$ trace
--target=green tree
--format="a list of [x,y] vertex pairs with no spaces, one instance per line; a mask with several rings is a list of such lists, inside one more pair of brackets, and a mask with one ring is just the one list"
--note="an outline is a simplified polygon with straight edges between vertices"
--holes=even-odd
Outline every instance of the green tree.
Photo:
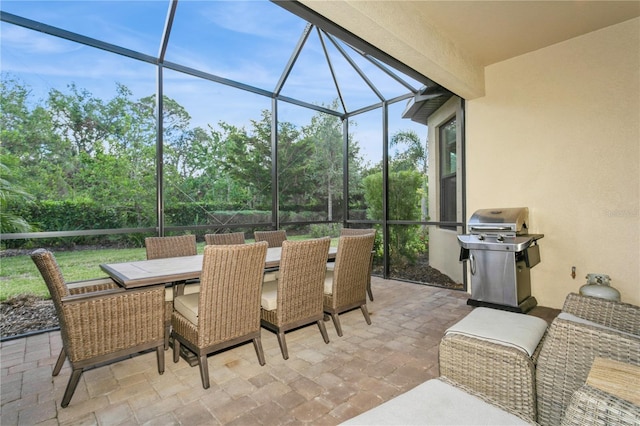
[[[417,171],[398,171],[389,173],[388,185],[389,211],[388,220],[418,220],[420,216],[419,201],[419,190],[422,177]],[[411,263],[415,261],[418,253],[424,249],[424,244],[418,233],[418,226],[400,225],[390,227],[388,246],[392,263],[398,266],[407,262]],[[367,213],[368,219],[383,220],[383,201],[382,184],[383,177],[382,172],[377,172],[369,175],[363,179],[365,198],[368,207]]]
[[420,192],[421,220],[425,222],[428,218],[428,154],[427,143],[422,143],[417,133],[412,130],[403,130],[395,133],[390,140],[390,146],[395,147],[399,147],[403,146],[407,149],[396,154],[392,159],[390,168],[393,170],[416,170],[420,172],[422,176]]

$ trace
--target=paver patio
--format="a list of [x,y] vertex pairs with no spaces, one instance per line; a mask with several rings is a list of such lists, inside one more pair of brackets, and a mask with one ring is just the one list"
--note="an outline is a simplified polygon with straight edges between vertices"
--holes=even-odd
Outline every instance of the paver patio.
[[90,370],[84,373],[68,408],[62,409],[59,405],[71,371],[67,362],[58,377],[52,377],[51,372],[61,347],[60,332],[51,332],[3,342],[0,347],[1,422],[3,426],[44,424],[155,425],[187,424],[192,425],[226,424],[231,425],[337,424],[396,396],[431,378],[438,376],[438,344],[445,329],[472,310],[466,303],[469,294],[462,292],[373,277],[372,286],[376,301],[368,303],[373,325],[367,325],[359,309],[340,316],[344,333],[342,338],[338,337],[331,322],[326,323],[331,342],[325,345],[316,325],[312,325],[287,333],[290,360],[283,360],[275,334],[263,329],[261,334],[267,365],[259,366],[251,342],[208,357],[212,388],[203,390],[197,366],[191,367],[183,360],[173,364],[171,350],[165,352],[166,368],[164,375],[157,374],[155,353],[151,352]]

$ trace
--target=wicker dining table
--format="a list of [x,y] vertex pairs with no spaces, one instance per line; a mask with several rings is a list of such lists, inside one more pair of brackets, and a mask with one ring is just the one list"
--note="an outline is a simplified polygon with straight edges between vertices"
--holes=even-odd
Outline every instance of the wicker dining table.
[[[188,256],[115,263],[100,264],[100,268],[125,289],[130,289],[166,283],[177,282],[200,278],[203,260],[203,255]],[[281,259],[282,247],[273,247],[267,249],[265,264],[265,271],[277,270]],[[328,260],[336,259],[337,247],[330,247],[328,254]]]

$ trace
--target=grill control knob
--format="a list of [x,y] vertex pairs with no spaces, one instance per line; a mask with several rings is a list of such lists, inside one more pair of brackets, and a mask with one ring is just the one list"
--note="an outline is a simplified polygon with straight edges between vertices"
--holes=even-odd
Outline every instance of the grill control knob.
[[478,237],[479,240],[481,241],[485,239],[485,236],[483,234],[479,234]]
[[497,241],[502,242],[504,242],[504,238],[505,239],[504,235],[500,234],[497,237]]

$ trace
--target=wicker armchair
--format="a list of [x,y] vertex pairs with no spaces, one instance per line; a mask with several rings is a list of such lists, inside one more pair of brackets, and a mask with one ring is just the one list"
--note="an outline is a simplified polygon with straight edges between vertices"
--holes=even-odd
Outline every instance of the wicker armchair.
[[538,358],[536,376],[538,422],[543,425],[555,425],[560,424],[573,394],[584,384],[595,358],[601,357],[637,366],[640,365],[640,336],[622,332],[606,327],[568,320],[558,317],[551,324]]
[[252,340],[261,366],[265,364],[260,335],[260,311],[262,280],[267,248],[266,242],[252,244],[220,246],[216,245],[205,245],[200,293],[182,295],[175,298],[172,318],[173,354],[173,362],[178,362],[181,343],[197,355],[203,387],[206,389],[210,387],[207,358],[208,354],[251,340]]
[[267,241],[269,247],[281,247],[283,242],[287,240],[286,230],[278,230],[276,231],[254,231],[254,237],[256,242]]
[[324,312],[331,316],[338,335],[343,336],[338,314],[360,307],[367,324],[371,324],[366,304],[366,290],[368,279],[370,275],[370,258],[375,236],[374,234],[357,236],[340,236],[334,270],[326,272],[324,288]]
[[640,307],[626,303],[587,296],[583,296],[576,293],[570,293],[565,300],[562,312],[624,332],[640,336]]
[[316,322],[326,344],[330,342],[323,320],[323,286],[325,274],[325,266],[331,239],[327,238],[299,241],[283,241],[278,281],[263,285],[261,319],[262,326],[276,333],[282,354],[285,360],[289,358],[285,337],[285,332],[311,323]]
[[[375,237],[376,231],[374,228],[361,229],[353,228],[342,228],[340,234],[342,236],[367,235],[372,233]],[[371,285],[371,272],[373,268],[374,255],[374,251],[372,250],[370,258],[370,264],[369,275],[367,285],[367,293],[369,297],[370,301],[374,301]],[[327,270],[333,270],[335,265],[334,261],[327,263]]]
[[[145,238],[146,255],[148,260],[153,259],[197,255],[196,239],[195,235],[184,235],[182,236],[156,237],[149,237]],[[171,324],[171,317],[173,310],[173,301],[175,296],[186,293],[195,293],[199,291],[199,280],[191,280],[187,282],[166,283],[172,287],[165,294],[164,318],[165,330],[165,349],[168,349]]]
[[61,402],[62,408],[67,407],[74,393],[84,369],[125,356],[155,348],[157,355],[158,371],[161,375],[164,371],[163,318],[164,287],[160,286],[147,287],[139,290],[125,291],[109,279],[92,280],[66,284],[61,271],[52,252],[39,248],[30,255],[42,275],[52,297],[60,325],[63,347],[53,370],[53,376],[57,376],[66,358],[70,361],[72,372]]
[[207,245],[226,245],[241,244],[245,244],[245,236],[243,232],[233,232],[235,233],[213,234],[205,234],[205,241]]

